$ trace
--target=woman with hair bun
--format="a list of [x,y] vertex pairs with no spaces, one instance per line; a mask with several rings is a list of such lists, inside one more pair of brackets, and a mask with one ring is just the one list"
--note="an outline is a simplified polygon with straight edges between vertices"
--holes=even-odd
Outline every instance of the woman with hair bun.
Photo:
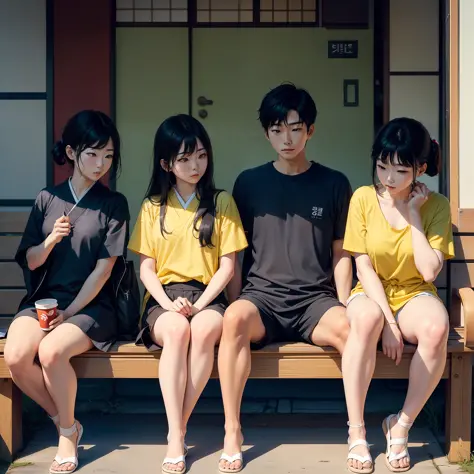
[[449,201],[441,194],[429,191],[418,179],[424,174],[435,177],[440,171],[440,147],[420,122],[410,118],[397,118],[386,124],[377,135],[372,150],[372,162],[373,185],[359,188],[351,199],[343,248],[356,258],[358,282],[347,302],[347,314],[351,328],[342,359],[349,423],[349,442],[348,469],[357,473],[373,472],[373,464],[365,437],[363,417],[365,400],[375,366],[377,343],[381,339],[384,354],[399,364],[402,356],[404,341],[418,345],[410,366],[408,393],[400,413],[389,415],[382,425],[387,444],[385,460],[389,471],[401,473],[410,469],[410,459],[407,448],[409,430],[440,380],[445,366],[449,323],[448,315],[433,283],[442,269],[444,260],[454,257],[454,251]]
[[[100,179],[110,171],[114,174],[120,167],[120,141],[118,132],[111,119],[102,112],[86,110],[73,116],[65,126],[61,140],[56,143],[52,152],[54,161],[59,165],[70,164],[73,168],[72,177],[58,185],[45,188],[37,196],[16,255],[16,260],[24,271],[27,292],[9,329],[4,356],[15,384],[46,411],[57,427],[59,434],[59,444],[57,453],[49,473],[71,473],[78,468],[77,449],[84,429],[74,416],[77,380],[69,359],[94,348],[107,352],[117,337],[117,323],[110,277],[116,258],[125,254],[128,242],[129,210],[125,197],[100,183]],[[46,327],[38,321],[39,301],[45,298],[57,305],[56,317]]]

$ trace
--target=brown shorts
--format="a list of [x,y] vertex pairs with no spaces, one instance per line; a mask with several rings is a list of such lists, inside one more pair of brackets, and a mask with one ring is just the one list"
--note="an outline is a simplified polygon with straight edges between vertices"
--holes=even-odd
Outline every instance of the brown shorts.
[[[167,311],[160,306],[151,295],[145,307],[143,318],[143,323],[142,328],[139,333],[136,340],[137,345],[145,345],[149,351],[155,351],[162,348],[155,343],[151,337],[151,331],[158,318]],[[194,280],[184,283],[172,283],[162,286],[168,297],[173,301],[179,297],[183,297],[188,299],[193,304],[198,300],[207,286],[200,282]],[[224,293],[220,293],[205,309],[210,309],[216,311],[223,316],[228,304]]]

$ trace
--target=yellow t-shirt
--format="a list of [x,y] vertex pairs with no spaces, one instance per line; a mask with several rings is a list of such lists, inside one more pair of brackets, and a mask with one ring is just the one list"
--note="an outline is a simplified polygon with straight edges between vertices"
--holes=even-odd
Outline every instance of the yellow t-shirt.
[[[374,186],[363,186],[354,192],[350,203],[343,248],[353,254],[358,253],[367,254],[370,258],[375,271],[383,284],[389,305],[394,313],[402,307],[414,296],[422,292],[427,292],[437,295],[436,288],[433,283],[425,282],[415,265],[410,225],[398,230],[391,227],[381,210]],[[421,208],[421,217],[426,237],[432,248],[441,251],[446,259],[454,257],[454,249],[449,201],[443,195],[433,192]],[[359,281],[351,294],[359,293],[364,291]]]
[[194,220],[199,202],[196,196],[185,210],[180,203],[175,192],[169,194],[164,225],[166,233],[161,234],[160,217],[160,205],[152,203],[148,198],[143,203],[134,228],[128,247],[132,251],[155,259],[157,276],[163,285],[171,283],[181,283],[195,280],[207,285],[219,268],[219,258],[224,255],[242,250],[248,246],[237,207],[231,195],[226,192],[221,192],[218,196],[216,206],[216,215],[212,240],[214,247],[201,247],[199,242],[198,235],[194,229]]

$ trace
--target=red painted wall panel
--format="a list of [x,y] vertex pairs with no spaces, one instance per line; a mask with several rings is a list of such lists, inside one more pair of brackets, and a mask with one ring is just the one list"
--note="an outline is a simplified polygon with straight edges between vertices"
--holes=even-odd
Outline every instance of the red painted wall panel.
[[[61,0],[54,2],[54,130],[55,141],[60,138],[62,129],[69,117],[81,110],[88,108],[99,110],[111,114],[111,65],[112,12],[113,2],[109,0]],[[54,173],[54,183],[59,183],[69,176],[71,171],[67,165],[61,166],[55,166]]]

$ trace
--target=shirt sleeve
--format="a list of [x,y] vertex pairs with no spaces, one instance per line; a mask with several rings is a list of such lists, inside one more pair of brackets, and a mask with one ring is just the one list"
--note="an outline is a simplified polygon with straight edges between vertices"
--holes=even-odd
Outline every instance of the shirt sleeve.
[[366,235],[367,231],[366,224],[366,217],[364,207],[364,202],[362,193],[360,191],[356,191],[352,197],[349,207],[343,245],[344,249],[352,254],[356,253],[360,253],[362,254],[367,253],[366,242]]
[[450,206],[448,200],[444,197],[440,200],[440,204],[434,208],[434,213],[430,223],[426,232],[427,239],[432,248],[441,251],[444,255],[445,259],[450,259],[455,256],[454,249],[451,215]]
[[351,186],[347,178],[344,175],[341,184],[337,187],[336,204],[336,216],[334,230],[334,235],[333,240],[340,240],[344,239],[349,208],[352,192]]
[[43,233],[42,228],[45,216],[47,204],[51,196],[46,190],[42,190],[38,195],[32,208],[21,240],[15,256],[16,262],[24,269],[28,268],[26,257],[27,250],[42,243],[46,237]]
[[98,259],[101,259],[126,255],[127,246],[129,234],[129,223],[130,217],[127,199],[119,193],[114,200],[113,204],[111,207],[110,216],[108,220],[107,229],[99,252]]
[[252,217],[249,211],[247,203],[248,199],[249,191],[249,186],[246,186],[245,181],[243,174],[238,176],[235,182],[232,195],[239,213],[243,228],[246,234],[251,234],[253,221]]
[[156,260],[157,256],[155,252],[155,248],[153,236],[154,218],[155,213],[153,211],[154,204],[147,200],[142,204],[129,244],[128,248],[137,254],[141,254]]
[[219,257],[235,252],[238,252],[246,248],[248,244],[245,235],[239,212],[234,199],[226,193],[225,202],[223,205],[223,211],[221,217],[222,221],[221,221],[219,245]]
[[242,279],[244,283],[253,261],[252,252],[253,226],[253,217],[251,209],[248,204],[249,191],[253,188],[247,183],[245,183],[245,171],[238,176],[235,182],[233,190],[233,199],[234,199],[241,218],[244,232],[249,245],[247,247],[244,253],[242,264]]

